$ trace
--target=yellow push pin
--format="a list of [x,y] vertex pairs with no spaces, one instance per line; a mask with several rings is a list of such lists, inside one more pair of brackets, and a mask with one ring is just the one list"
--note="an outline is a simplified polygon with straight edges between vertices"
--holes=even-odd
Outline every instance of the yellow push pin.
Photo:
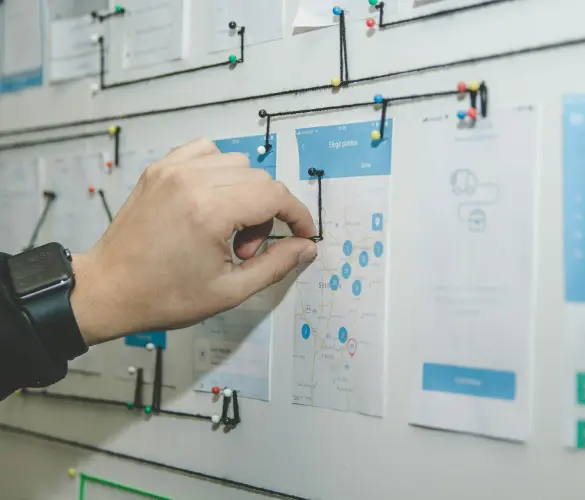
[[114,136],[118,131],[118,127],[115,125],[113,125],[109,127],[108,130],[109,135]]
[[381,134],[379,130],[373,130],[371,133],[371,137],[373,141],[377,141],[381,139]]
[[69,478],[74,479],[76,478],[77,474],[77,472],[75,468],[69,468],[67,472]]
[[17,396],[21,395],[22,393],[22,389],[17,389],[19,390],[16,390],[13,394]]
[[469,90],[473,92],[475,92],[479,91],[480,87],[480,86],[479,82],[474,81],[469,84]]
[[341,79],[338,77],[333,77],[331,81],[331,85],[334,87],[339,87],[341,84]]

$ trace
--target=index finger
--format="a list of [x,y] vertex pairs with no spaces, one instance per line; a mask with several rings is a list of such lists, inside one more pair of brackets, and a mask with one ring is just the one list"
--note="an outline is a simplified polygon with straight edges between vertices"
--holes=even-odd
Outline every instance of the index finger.
[[270,181],[251,184],[244,186],[230,186],[220,189],[224,192],[223,196],[230,201],[227,209],[234,226],[232,230],[240,231],[248,227],[260,225],[274,218],[286,222],[294,236],[309,238],[316,236],[317,232],[313,219],[307,207],[280,182]]

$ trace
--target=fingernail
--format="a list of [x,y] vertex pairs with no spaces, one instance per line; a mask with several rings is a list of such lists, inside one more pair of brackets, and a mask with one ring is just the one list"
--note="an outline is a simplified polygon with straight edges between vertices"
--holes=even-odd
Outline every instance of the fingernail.
[[304,250],[299,256],[299,263],[300,265],[304,265],[309,264],[315,260],[317,256],[317,246],[314,244]]

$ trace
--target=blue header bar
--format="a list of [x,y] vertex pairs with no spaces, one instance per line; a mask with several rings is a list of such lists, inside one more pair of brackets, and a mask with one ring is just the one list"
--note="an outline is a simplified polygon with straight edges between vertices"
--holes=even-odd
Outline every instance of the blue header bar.
[[125,346],[145,348],[150,342],[156,347],[161,347],[164,351],[166,348],[166,332],[152,332],[148,333],[140,333],[126,337],[125,340]]
[[263,155],[258,155],[257,148],[264,145],[266,140],[265,136],[253,136],[216,140],[215,144],[222,153],[230,153],[235,152],[245,154],[249,157],[252,168],[259,168],[264,170],[270,174],[274,180],[276,177],[277,145],[277,138],[276,134],[272,134],[269,139],[272,146],[270,151]]
[[384,139],[377,141],[373,141],[370,134],[374,130],[378,130],[380,126],[380,121],[376,121],[297,129],[296,133],[299,153],[300,180],[309,180],[308,169],[313,168],[326,171],[324,178],[340,178],[385,175],[391,175],[393,120],[388,119],[385,126]]

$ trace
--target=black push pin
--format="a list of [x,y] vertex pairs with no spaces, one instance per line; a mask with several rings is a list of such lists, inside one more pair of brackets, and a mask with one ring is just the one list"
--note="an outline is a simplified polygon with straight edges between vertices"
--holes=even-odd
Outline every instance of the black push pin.
[[234,21],[230,21],[229,24],[229,29],[234,30],[237,28],[237,23]]

